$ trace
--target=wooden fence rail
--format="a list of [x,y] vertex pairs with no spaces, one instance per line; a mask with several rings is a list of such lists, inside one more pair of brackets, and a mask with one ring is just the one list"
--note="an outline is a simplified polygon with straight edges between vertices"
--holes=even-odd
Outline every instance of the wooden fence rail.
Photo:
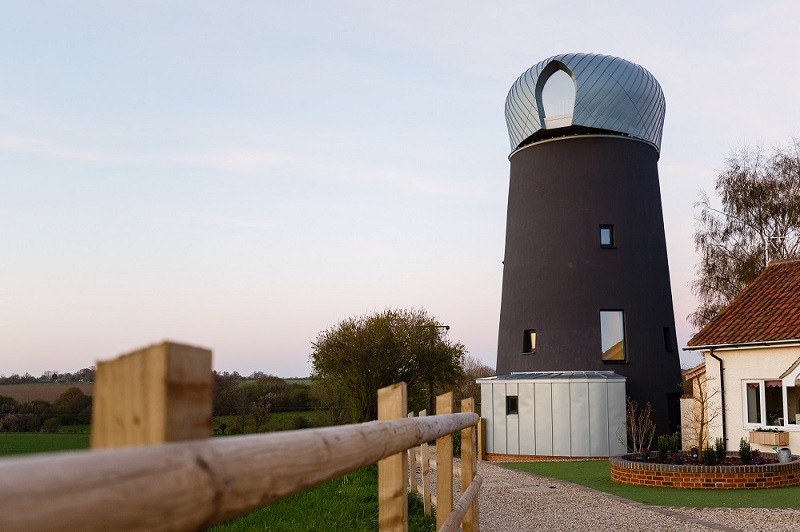
[[[376,421],[361,424],[242,436],[173,442],[155,445],[70,452],[0,460],[0,531],[91,530],[200,530],[285,498],[372,463],[394,459],[394,470],[398,472],[396,456],[403,467],[406,450],[478,424],[478,415],[470,412]],[[396,500],[406,501],[405,484],[401,492],[392,493],[394,508],[400,508]],[[476,492],[481,480],[477,478],[465,492]],[[406,468],[401,470],[400,481],[408,480]],[[456,514],[466,504],[460,501],[452,515]]]
[[0,460],[0,530],[188,530],[204,528],[277,501],[412,447],[477,423],[477,415],[472,412],[448,415],[264,434],[222,438],[120,449],[72,452],[21,458],[11,458]]

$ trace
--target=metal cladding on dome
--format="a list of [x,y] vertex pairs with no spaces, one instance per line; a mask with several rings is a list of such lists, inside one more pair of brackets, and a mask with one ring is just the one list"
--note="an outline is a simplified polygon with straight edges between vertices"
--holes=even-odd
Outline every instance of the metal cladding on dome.
[[[651,143],[659,153],[666,106],[662,89],[652,74],[641,66],[613,56],[580,53],[557,55],[539,62],[521,75],[512,86],[507,98],[505,111],[512,152],[537,133],[544,138],[544,131],[555,132],[554,130],[568,126],[576,126],[625,135]],[[542,92],[547,81],[558,71],[563,71],[571,77],[575,85],[574,106],[571,116],[567,115],[546,120]]]

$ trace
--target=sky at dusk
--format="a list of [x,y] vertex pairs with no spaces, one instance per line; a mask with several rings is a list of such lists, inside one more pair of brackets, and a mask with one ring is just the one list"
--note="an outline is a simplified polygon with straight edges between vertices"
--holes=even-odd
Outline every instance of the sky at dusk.
[[[463,342],[470,353],[493,367],[496,357],[510,150],[504,115],[505,97],[516,78],[535,63],[559,53],[584,52],[618,56],[646,67],[661,84],[668,104],[659,167],[678,341],[683,347],[693,331],[684,318],[697,306],[689,287],[697,258],[693,245],[694,207],[701,189],[712,192],[714,178],[733,148],[784,143],[800,134],[800,3],[793,1],[463,2],[265,1],[12,2],[4,7],[0,27],[0,374],[76,370],[165,339],[212,348],[215,369],[248,374],[256,370],[285,377],[309,375],[311,345],[319,333],[348,317],[390,308],[424,308],[450,327],[449,337]],[[697,362],[695,355],[681,355],[685,365]]]

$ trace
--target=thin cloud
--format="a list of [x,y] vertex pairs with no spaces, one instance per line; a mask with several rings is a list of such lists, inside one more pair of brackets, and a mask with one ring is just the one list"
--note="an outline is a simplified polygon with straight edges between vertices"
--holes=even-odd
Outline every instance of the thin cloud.
[[127,158],[105,152],[94,150],[79,149],[57,146],[35,138],[10,135],[0,135],[0,150],[15,153],[26,153],[55,159],[95,163],[110,163],[131,162]]
[[254,229],[259,230],[276,228],[278,226],[273,222],[218,216],[196,215],[187,215],[185,216],[163,217],[150,218],[154,222],[170,225],[197,226],[205,228],[213,228]]

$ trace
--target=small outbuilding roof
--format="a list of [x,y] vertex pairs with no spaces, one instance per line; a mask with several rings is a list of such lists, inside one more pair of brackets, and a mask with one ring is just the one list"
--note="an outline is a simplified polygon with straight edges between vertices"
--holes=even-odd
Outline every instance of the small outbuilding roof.
[[697,350],[713,347],[733,347],[751,344],[800,343],[800,260],[771,261],[763,272],[751,283],[726,307],[689,340],[687,350]]
[[496,381],[514,382],[529,381],[543,381],[566,380],[580,381],[593,380],[603,381],[614,380],[620,380],[624,381],[627,377],[615,373],[611,371],[562,371],[558,372],[520,372],[503,375],[477,379],[478,383],[486,383]]

